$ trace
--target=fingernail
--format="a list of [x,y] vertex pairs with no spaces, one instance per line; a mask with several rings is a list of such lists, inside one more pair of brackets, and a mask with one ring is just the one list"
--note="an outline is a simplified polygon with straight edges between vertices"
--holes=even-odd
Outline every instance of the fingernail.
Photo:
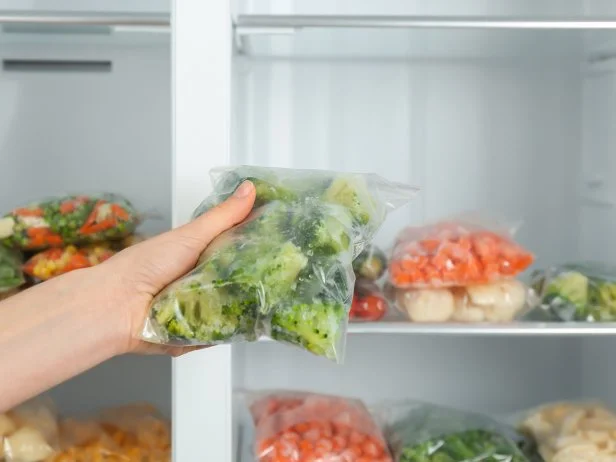
[[251,194],[253,187],[252,183],[249,181],[244,181],[235,192],[234,195],[237,198],[242,198],[246,197],[250,194]]

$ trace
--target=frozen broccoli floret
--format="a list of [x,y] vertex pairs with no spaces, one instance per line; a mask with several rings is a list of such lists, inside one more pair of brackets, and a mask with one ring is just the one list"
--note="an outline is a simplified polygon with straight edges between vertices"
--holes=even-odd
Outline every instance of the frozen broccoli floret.
[[309,303],[299,303],[285,307],[277,307],[271,320],[271,334],[273,339],[299,346],[318,355],[333,359],[337,359],[341,353],[336,351],[336,344],[341,335],[340,326],[347,314],[344,304],[316,299]]
[[560,274],[548,283],[545,289],[545,296],[551,304],[558,303],[564,304],[569,303],[579,309],[585,307],[588,302],[588,291],[589,281],[587,277],[581,273],[575,271],[571,271]]
[[170,336],[175,337],[186,339],[194,339],[194,334],[185,322],[182,322],[176,318],[172,318],[167,324],[166,327],[167,331]]
[[289,209],[287,221],[285,227],[287,236],[306,253],[311,256],[316,255],[336,255],[349,250],[352,240],[352,219],[347,209],[336,205],[324,204],[312,199],[306,199],[305,201],[295,204]]
[[368,225],[374,220],[380,220],[382,217],[375,216],[377,212],[376,204],[368,189],[364,179],[360,177],[350,176],[343,176],[333,180],[333,181],[323,195],[323,200],[346,207],[351,213],[355,221],[359,224],[364,226]]

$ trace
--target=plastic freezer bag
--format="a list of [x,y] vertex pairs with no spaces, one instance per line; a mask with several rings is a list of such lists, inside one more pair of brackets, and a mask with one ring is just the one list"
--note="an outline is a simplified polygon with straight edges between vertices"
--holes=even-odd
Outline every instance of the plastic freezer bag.
[[579,403],[562,402],[542,406],[529,412],[525,412],[523,417],[518,419],[520,430],[531,438],[534,442],[538,452],[544,462],[610,462],[616,459],[616,415],[615,411],[600,403],[593,402]]
[[411,402],[393,405],[382,414],[388,423],[386,434],[396,462],[528,462],[514,441],[515,435],[513,431],[485,416],[424,403]]
[[128,200],[112,193],[93,196],[83,195],[70,195],[32,203],[12,211],[0,219],[0,241],[6,245],[24,250],[39,250],[71,244],[85,244],[123,238],[132,233],[138,224],[139,218],[135,210]]
[[358,279],[355,284],[353,298],[349,318],[351,322],[373,322],[382,319],[386,314],[388,310],[388,303],[381,288],[375,282],[364,279]]
[[21,266],[22,266],[22,260],[20,255],[16,252],[0,245],[0,294],[5,292],[12,291],[16,289],[25,283],[25,281]]
[[159,414],[154,407],[147,404],[132,404],[105,410],[100,414],[89,419],[66,419],[61,422],[62,450],[49,460],[49,462],[93,462],[97,461],[116,462],[171,462],[171,430],[168,421]]
[[532,285],[539,296],[541,301],[538,308],[529,314],[529,318],[560,321],[609,322],[616,322],[616,268],[600,263],[580,263],[578,264],[567,264],[534,272],[532,278]]
[[356,400],[317,394],[291,391],[287,392],[266,392],[257,394],[252,399],[250,409],[255,426],[255,462],[338,462],[343,461],[392,462],[385,440],[380,429],[362,403]]
[[254,341],[263,336],[301,347],[315,354],[342,362],[346,328],[353,292],[354,276],[351,262],[369,242],[384,220],[387,212],[410,199],[413,189],[387,181],[375,175],[347,174],[323,171],[275,169],[240,167],[218,170],[213,173],[214,191],[195,212],[196,217],[223,201],[247,178],[256,186],[257,198],[253,212],[245,222],[224,233],[208,247],[195,269],[163,290],[154,300],[142,332],[143,340],[174,345],[212,345],[237,341]]
[[56,453],[58,446],[59,431],[55,408],[51,400],[44,398],[37,398],[20,405],[4,414],[0,414],[0,459],[9,462],[37,462],[46,461]]
[[25,273],[34,278],[43,281],[47,280],[51,278],[74,270],[91,267],[100,264],[113,256],[116,252],[110,248],[108,244],[103,243],[99,244],[93,244],[82,248],[78,248],[71,245],[64,248],[51,248],[34,255],[24,264],[23,269]]
[[533,293],[524,284],[517,280],[512,279],[485,284],[460,287],[427,289],[401,289],[389,286],[387,291],[390,298],[394,300],[396,308],[413,322],[434,323],[452,322],[457,323],[472,323],[487,322],[496,323],[513,321],[536,303]]
[[528,268],[534,260],[533,255],[513,240],[512,232],[505,227],[497,225],[486,225],[477,219],[469,216],[420,227],[409,227],[399,233],[390,260],[390,280],[393,285],[403,288],[434,288],[482,284],[512,278]]

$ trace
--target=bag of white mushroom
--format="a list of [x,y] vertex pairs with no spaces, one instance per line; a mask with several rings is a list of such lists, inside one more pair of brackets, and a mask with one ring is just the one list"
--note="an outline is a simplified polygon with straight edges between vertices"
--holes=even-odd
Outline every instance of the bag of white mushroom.
[[44,461],[54,453],[58,446],[59,440],[59,434],[58,423],[55,410],[50,400],[43,398],[39,398],[27,402],[5,413],[0,413],[0,461],[13,462],[37,462]]
[[536,295],[521,282],[515,279],[510,279],[490,283],[455,287],[403,289],[387,285],[386,294],[391,303],[406,317],[412,322],[423,323],[482,323],[496,323],[509,322],[514,320],[523,314],[536,303]]

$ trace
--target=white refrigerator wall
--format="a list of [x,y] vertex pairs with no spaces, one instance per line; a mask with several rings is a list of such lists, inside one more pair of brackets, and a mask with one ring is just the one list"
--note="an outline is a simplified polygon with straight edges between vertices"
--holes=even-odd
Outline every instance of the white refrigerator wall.
[[[37,43],[5,45],[0,49],[0,59],[110,61],[109,71],[93,71],[85,65],[81,71],[68,71],[46,67],[32,68],[28,71],[0,70],[0,214],[26,202],[57,194],[80,192],[117,192],[131,199],[138,210],[159,215],[161,219],[147,220],[142,227],[145,233],[156,233],[168,229],[171,223],[171,74],[169,41],[143,47],[112,46],[99,43],[96,47],[79,46],[79,37],[72,37],[73,45],[53,45],[40,38]],[[129,357],[114,359],[54,389],[52,393],[62,411],[69,413],[94,410],[103,406],[143,400],[151,401],[170,416],[171,410],[171,360],[163,357]],[[46,367],[46,358],[34,358],[41,368]]]

